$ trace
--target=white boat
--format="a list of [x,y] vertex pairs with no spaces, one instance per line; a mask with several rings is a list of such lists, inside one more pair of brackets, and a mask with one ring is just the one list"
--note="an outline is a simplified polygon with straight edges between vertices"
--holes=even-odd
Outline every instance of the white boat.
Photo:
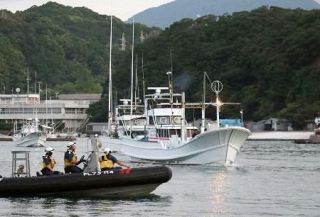
[[132,114],[130,113],[131,109],[130,110],[131,105],[129,104],[130,100],[131,99],[121,99],[122,104],[118,105],[116,108],[115,123],[116,121],[116,131],[118,135],[118,137],[122,138],[126,137],[134,139],[140,139],[144,137],[145,131],[146,120],[144,116],[144,106],[135,102],[133,106],[133,110]]
[[226,127],[224,128],[214,129],[197,135],[189,141],[175,147],[165,146],[161,141],[155,142],[122,140],[121,152],[124,154],[139,160],[145,160],[168,164],[205,164],[214,163],[230,165],[235,162],[238,153],[241,147],[250,134],[248,129],[241,127]]
[[41,131],[39,128],[39,122],[37,119],[31,120],[33,119],[29,119],[22,125],[20,130],[16,130],[16,125],[15,128],[15,132],[13,136],[13,139],[15,143],[15,145],[19,146],[28,147],[43,147],[46,141],[46,133]]
[[[181,94],[173,93],[169,83],[169,88],[147,88],[150,90],[155,90],[155,93],[151,94],[145,96],[145,116],[147,121],[145,138],[141,140],[135,140],[122,138],[120,152],[135,159],[144,160],[162,163],[183,164],[203,164],[216,163],[228,165],[234,163],[241,147],[251,133],[248,129],[240,126],[236,127],[229,126],[225,127],[218,127],[205,130],[201,126],[201,133],[198,132],[197,128],[188,124],[185,119],[185,108],[203,108],[203,115],[206,105],[215,105],[217,109],[217,126],[220,126],[219,119],[219,108],[223,105],[218,99],[218,95],[215,103],[186,103],[184,93]],[[163,93],[161,92],[169,89],[169,92]]]

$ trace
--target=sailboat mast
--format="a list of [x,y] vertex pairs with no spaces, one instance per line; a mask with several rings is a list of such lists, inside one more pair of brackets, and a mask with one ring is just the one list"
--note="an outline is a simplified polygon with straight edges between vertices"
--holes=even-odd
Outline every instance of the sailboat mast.
[[131,98],[130,114],[130,136],[132,132],[132,123],[133,107],[133,82],[134,66],[134,18],[132,24],[133,24],[132,37],[132,53],[131,70],[131,96],[130,100]]
[[112,31],[113,27],[112,29],[113,22],[112,24],[113,17],[111,14],[110,19],[110,33],[109,50],[109,81],[108,98],[108,133],[110,134],[111,129],[112,117]]

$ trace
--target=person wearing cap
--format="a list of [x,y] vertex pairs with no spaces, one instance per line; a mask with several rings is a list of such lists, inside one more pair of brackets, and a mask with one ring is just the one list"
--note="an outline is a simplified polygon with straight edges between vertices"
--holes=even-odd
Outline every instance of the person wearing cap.
[[102,171],[108,170],[115,167],[113,166],[116,164],[122,167],[128,168],[130,168],[121,161],[117,160],[117,158],[112,155],[111,154],[111,150],[109,148],[105,148],[102,156],[99,157],[99,160],[101,172]]
[[42,171],[41,169],[42,174],[47,176],[52,175],[57,175],[61,173],[58,171],[53,171],[54,168],[56,164],[56,162],[53,157],[53,153],[54,149],[50,147],[46,147],[48,148],[45,148],[45,155],[41,158],[43,159],[42,164]]
[[77,160],[77,156],[75,150],[76,152],[76,143],[74,142],[69,142],[68,149],[65,153],[64,158],[64,167],[65,173],[81,173],[83,170],[76,165],[80,164],[82,162],[81,160],[79,161]]

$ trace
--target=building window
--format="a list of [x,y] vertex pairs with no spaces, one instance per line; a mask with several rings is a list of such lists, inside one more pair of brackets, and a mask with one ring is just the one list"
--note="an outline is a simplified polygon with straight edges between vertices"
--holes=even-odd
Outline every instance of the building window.
[[76,109],[74,108],[66,108],[65,111],[66,114],[76,114]]

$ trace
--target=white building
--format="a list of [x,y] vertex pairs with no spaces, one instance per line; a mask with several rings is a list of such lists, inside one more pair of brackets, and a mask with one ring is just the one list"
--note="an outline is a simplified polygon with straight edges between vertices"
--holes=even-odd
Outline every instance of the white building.
[[52,121],[56,123],[63,122],[66,130],[70,132],[74,132],[80,127],[87,122],[87,116],[86,112],[89,107],[91,103],[99,101],[101,97],[100,94],[68,94],[58,95],[58,100],[48,100],[40,101],[40,97],[39,94],[0,94],[0,120],[11,121],[20,121],[32,118],[38,118],[41,122]]

